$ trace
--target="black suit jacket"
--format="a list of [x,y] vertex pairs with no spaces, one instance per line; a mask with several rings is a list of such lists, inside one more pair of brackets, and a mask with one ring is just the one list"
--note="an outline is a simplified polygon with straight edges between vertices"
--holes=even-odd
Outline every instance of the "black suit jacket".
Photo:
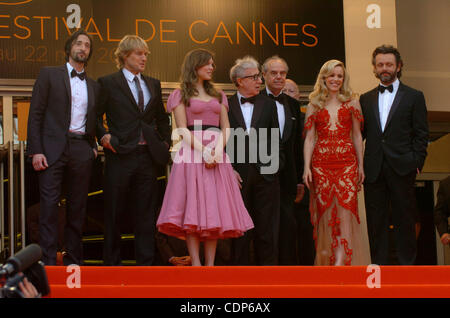
[[445,233],[449,233],[449,226],[448,219],[450,216],[450,176],[440,182],[439,188],[437,194],[437,202],[434,209],[434,218],[435,224],[441,237]]
[[384,158],[392,168],[401,176],[407,175],[417,169],[422,170],[427,153],[428,132],[427,115],[427,111],[423,93],[419,91],[400,83],[397,93],[395,97],[388,116],[384,132],[382,132],[381,128],[378,103],[378,90],[376,88],[360,96],[360,101],[364,118],[364,125],[363,136],[366,140],[364,159],[364,167],[366,178],[366,182],[375,182],[380,172],[383,160]]
[[[283,93],[281,95],[285,113],[285,124],[281,141],[284,157],[283,169],[280,170],[280,185],[281,189],[295,195],[297,191],[297,184],[301,183],[303,172],[303,141],[302,134],[305,116],[300,110],[300,103],[293,98]],[[261,95],[267,96],[267,92],[265,89],[260,92]]]
[[[161,92],[161,85],[159,80],[143,75],[143,78],[151,94],[151,98],[143,112],[140,111],[127,82],[127,81],[121,69],[117,72],[98,79],[101,88],[99,102],[97,109],[97,135],[99,140],[107,133],[111,133],[111,144],[116,151],[120,154],[128,153],[136,148],[140,139],[140,133],[143,132],[144,137],[148,144],[151,139],[148,134],[151,124],[154,122],[161,137],[170,145],[170,133],[169,118],[164,108]],[[106,117],[108,130],[103,126],[103,114],[106,113]]]
[[[279,127],[277,111],[275,102],[266,96],[261,95],[257,95],[255,100],[251,123],[251,127],[256,129],[256,135],[250,138],[249,134],[245,133],[245,154],[242,153],[242,149],[238,149],[239,142],[236,130],[230,136],[227,146],[227,152],[230,156],[233,167],[244,179],[247,174],[249,165],[255,165],[256,168],[267,181],[274,181],[282,162],[279,156],[274,155],[279,162],[275,173],[270,174],[262,173],[261,169],[265,166],[276,165],[273,161],[267,161],[259,155],[261,145],[265,144],[267,151],[267,156],[272,158],[272,154],[275,149],[271,149],[272,128],[276,128],[278,132],[276,138],[280,141]],[[229,108],[229,114],[230,128],[236,129],[241,128],[245,131],[246,127],[244,119],[236,93],[228,98]],[[265,141],[260,129],[267,129],[266,139]],[[238,162],[239,156],[245,157],[244,162]],[[279,143],[279,150],[281,155],[283,159],[281,143]],[[256,155],[256,160],[252,160],[251,155]],[[234,145],[232,149],[229,148],[232,143]]]
[[[71,118],[71,88],[67,65],[53,67],[46,67],[42,68],[34,85],[31,102],[28,121],[27,142],[27,155],[39,154],[41,153],[46,156],[48,165],[53,164],[61,155],[65,149]],[[92,148],[96,148],[95,136],[96,116],[96,102],[99,92],[98,84],[93,80],[87,77],[88,99],[88,104],[86,128],[86,136]]]

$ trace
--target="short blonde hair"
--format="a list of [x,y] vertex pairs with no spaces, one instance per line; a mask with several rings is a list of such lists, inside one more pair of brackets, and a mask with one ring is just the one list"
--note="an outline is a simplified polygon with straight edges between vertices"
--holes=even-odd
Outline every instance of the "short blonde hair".
[[320,108],[323,108],[328,97],[328,90],[325,83],[325,79],[330,76],[333,71],[335,67],[342,67],[344,74],[344,79],[337,98],[339,101],[343,102],[347,101],[351,99],[356,96],[352,91],[349,84],[349,75],[345,68],[344,63],[338,60],[329,60],[322,66],[319,73],[315,84],[314,89],[309,96],[310,104]]
[[124,67],[124,58],[128,56],[132,51],[139,49],[146,50],[144,51],[150,52],[147,44],[141,37],[134,35],[126,35],[120,41],[117,48],[114,53],[115,56],[116,66],[120,69]]

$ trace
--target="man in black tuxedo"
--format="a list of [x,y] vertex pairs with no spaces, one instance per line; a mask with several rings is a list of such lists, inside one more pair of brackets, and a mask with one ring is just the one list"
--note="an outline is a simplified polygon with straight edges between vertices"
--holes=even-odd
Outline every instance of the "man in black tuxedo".
[[274,224],[279,217],[279,185],[278,172],[280,160],[279,153],[279,127],[275,102],[269,98],[259,94],[260,86],[262,82],[259,64],[254,58],[248,56],[242,59],[238,59],[230,71],[230,77],[233,83],[237,86],[238,92],[229,98],[229,118],[232,131],[227,147],[227,153],[229,154],[238,179],[241,183],[241,191],[245,205],[254,222],[255,228],[245,233],[244,236],[233,240],[232,245],[232,260],[235,265],[250,265],[250,245],[252,238],[254,242],[255,262],[259,265],[277,265],[277,255],[274,228]]
[[374,73],[381,83],[378,87],[362,95],[360,99],[365,123],[363,135],[366,140],[364,157],[365,183],[364,187],[368,230],[371,253],[372,263],[383,265],[389,264],[389,212],[391,208],[394,228],[397,257],[400,264],[405,265],[413,265],[416,257],[416,241],[415,226],[417,215],[417,209],[414,191],[414,186],[416,175],[422,169],[427,154],[428,130],[426,105],[423,93],[405,85],[399,81],[403,64],[400,54],[395,47],[382,45],[374,50],[372,63],[374,68]]
[[95,139],[96,114],[95,108],[98,91],[98,86],[95,81],[87,77],[84,70],[92,53],[92,41],[89,35],[83,30],[78,30],[66,42],[65,49],[67,64],[56,67],[42,67],[33,89],[28,122],[27,154],[31,157],[34,170],[38,171],[40,192],[39,243],[43,252],[42,260],[47,265],[55,265],[56,261],[58,234],[58,205],[60,201],[63,182],[66,182],[67,189],[66,198],[67,205],[64,235],[64,242],[66,253],[63,260],[65,265],[82,263],[82,228],[85,216],[90,179],[93,162],[97,155],[97,147]]
[[[126,211],[134,216],[135,231],[135,253],[137,265],[152,265],[155,255],[155,222],[154,208],[157,198],[157,165],[155,158],[151,156],[150,148],[155,146],[151,141],[150,130],[156,128],[169,147],[170,139],[169,120],[162,101],[160,81],[142,74],[145,69],[147,57],[149,51],[146,42],[138,36],[127,35],[121,40],[115,53],[117,65],[120,70],[110,75],[103,77],[98,80],[101,87],[100,100],[98,107],[98,137],[105,150],[105,180],[104,184],[105,202],[105,222],[104,265],[121,265],[120,246],[120,215],[133,203],[134,209]],[[107,131],[103,124],[103,116],[106,112]]]
[[305,192],[302,182],[303,168],[302,136],[302,132],[304,121],[304,114],[300,112],[300,105],[298,101],[282,92],[286,82],[286,78],[288,70],[288,66],[285,60],[277,56],[272,56],[265,61],[262,67],[262,71],[265,81],[266,87],[260,93],[261,95],[268,96],[276,102],[277,111],[282,145],[284,156],[284,167],[279,171],[280,193],[280,217],[279,221],[274,223],[278,250],[278,259],[279,265],[297,265],[297,224],[294,209],[294,201],[301,201]]

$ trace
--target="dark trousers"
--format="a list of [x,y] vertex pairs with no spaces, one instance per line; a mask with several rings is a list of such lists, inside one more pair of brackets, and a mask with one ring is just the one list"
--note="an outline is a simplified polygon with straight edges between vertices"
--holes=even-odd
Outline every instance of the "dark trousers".
[[39,173],[40,197],[39,233],[39,243],[42,249],[42,261],[47,265],[56,265],[56,260],[58,236],[58,204],[60,204],[62,192],[63,184],[66,184],[66,221],[64,229],[64,245],[66,253],[64,260],[65,265],[82,263],[82,228],[85,217],[87,200],[93,161],[95,156],[92,148],[86,140],[74,139],[69,138],[65,150],[59,159],[45,170]]
[[313,226],[311,220],[311,216],[309,210],[309,192],[306,188],[304,198],[300,203],[294,205],[294,214],[296,218],[297,224],[297,251],[298,265],[303,265],[310,266],[314,265],[315,255],[315,245],[313,237]]
[[246,233],[241,237],[232,240],[232,263],[235,265],[251,265],[250,256],[250,245],[252,240],[254,245],[255,263],[258,265],[277,265],[277,257],[276,232],[279,222],[279,206],[280,198],[279,181],[277,176],[273,181],[267,181],[256,169],[254,165],[250,165],[247,176],[241,176],[243,180],[242,190],[241,191],[245,205],[254,223],[254,228]]
[[280,195],[280,213],[278,237],[279,265],[297,265],[297,221],[294,214],[294,205],[295,195],[291,194],[286,191],[281,190]]
[[135,252],[137,265],[152,265],[155,257],[155,230],[156,230],[154,205],[157,198],[157,182],[155,169],[147,146],[137,146],[137,149],[127,154],[115,154],[106,149],[104,193],[105,197],[104,223],[105,229],[104,252],[104,265],[121,265],[120,244],[121,240],[120,223],[120,217],[134,218]]
[[394,225],[394,237],[396,246],[398,262],[402,265],[414,265],[417,252],[415,231],[416,215],[417,206],[414,191],[414,187],[416,172],[414,171],[405,176],[399,176],[384,160],[379,177],[374,183],[366,183],[364,187],[366,212],[369,239],[372,261],[372,263],[380,265],[389,265],[389,228],[390,222],[389,211],[392,210],[392,225]]

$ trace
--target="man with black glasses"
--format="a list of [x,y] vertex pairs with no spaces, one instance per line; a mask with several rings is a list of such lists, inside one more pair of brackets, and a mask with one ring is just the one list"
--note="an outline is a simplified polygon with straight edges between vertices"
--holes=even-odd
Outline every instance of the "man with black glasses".
[[229,118],[232,131],[226,152],[229,154],[238,179],[241,184],[241,191],[244,202],[253,220],[255,228],[245,233],[244,236],[233,240],[232,249],[232,257],[234,265],[250,265],[250,241],[254,240],[255,264],[260,265],[277,265],[277,258],[275,236],[276,221],[279,217],[279,206],[280,194],[278,173],[280,162],[279,144],[280,140],[279,126],[276,106],[274,100],[259,94],[262,78],[259,68],[259,64],[254,58],[247,56],[242,59],[238,59],[230,71],[230,78],[237,88],[237,93],[229,98]]

